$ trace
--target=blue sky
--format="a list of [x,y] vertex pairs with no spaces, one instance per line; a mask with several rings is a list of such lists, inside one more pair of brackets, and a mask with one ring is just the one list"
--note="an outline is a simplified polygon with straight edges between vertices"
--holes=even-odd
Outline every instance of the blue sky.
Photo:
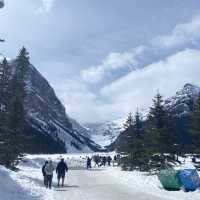
[[25,45],[30,53],[32,62],[35,66],[49,81],[64,104],[69,115],[82,122],[96,122],[116,119],[125,116],[130,111],[134,112],[137,107],[144,111],[151,105],[151,100],[158,89],[166,97],[171,96],[186,83],[191,82],[200,86],[200,80],[198,76],[200,72],[200,0],[169,0],[165,1],[159,0],[63,0],[5,0],[6,7],[0,11],[0,36],[6,38],[6,43],[1,44],[1,51],[8,57],[12,58],[16,56],[20,47]]

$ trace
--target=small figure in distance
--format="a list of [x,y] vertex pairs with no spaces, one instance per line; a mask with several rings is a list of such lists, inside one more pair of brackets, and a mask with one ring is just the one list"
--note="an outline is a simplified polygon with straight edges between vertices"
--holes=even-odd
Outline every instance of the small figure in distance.
[[114,167],[116,162],[117,164],[117,156],[115,154],[113,161],[113,165]]
[[62,187],[64,187],[64,184],[66,172],[68,172],[68,167],[66,163],[65,164],[63,157],[60,162],[58,164],[56,168],[57,177],[58,181],[58,188],[60,185],[60,179],[62,179]]
[[102,164],[105,168],[106,165],[106,162],[107,160],[105,156],[103,156],[102,160]]
[[95,163],[94,167],[97,167],[95,166],[99,167],[100,166],[100,162],[101,160],[99,155],[94,155],[93,158],[94,163]]
[[107,158],[108,166],[111,166],[111,162],[112,160],[111,156],[108,156]]
[[87,169],[91,169],[92,168],[91,164],[91,160],[92,160],[89,156],[87,159]]

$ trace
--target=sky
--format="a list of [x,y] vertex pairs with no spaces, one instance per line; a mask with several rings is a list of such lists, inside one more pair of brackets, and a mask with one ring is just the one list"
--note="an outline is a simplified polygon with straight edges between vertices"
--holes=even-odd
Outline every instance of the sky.
[[0,44],[0,52],[10,58],[15,58],[23,44],[29,51],[32,63],[49,82],[55,90],[57,95],[65,106],[68,115],[83,123],[111,121],[125,116],[130,112],[135,112],[138,107],[144,113],[152,103],[152,99],[158,90],[166,98],[174,95],[176,91],[181,89],[185,83],[192,83],[200,86],[200,0],[128,0],[5,0],[5,6],[0,12],[0,37],[5,38],[6,42]]

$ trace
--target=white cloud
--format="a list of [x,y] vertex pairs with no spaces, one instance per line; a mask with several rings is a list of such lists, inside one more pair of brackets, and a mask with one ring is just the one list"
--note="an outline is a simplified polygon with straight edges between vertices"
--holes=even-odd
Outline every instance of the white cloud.
[[124,77],[101,89],[101,95],[105,97],[109,98],[112,103],[110,110],[112,113],[112,107],[120,106],[122,114],[127,112],[131,110],[135,110],[138,106],[143,109],[143,108],[147,108],[151,105],[152,99],[158,89],[164,96],[168,97],[174,94],[178,90],[182,88],[185,83],[192,83],[200,85],[200,81],[199,77],[200,71],[200,50],[187,49],[169,57],[165,60],[149,65],[142,69],[133,72]]
[[128,67],[133,70],[144,67],[149,64],[164,58],[174,53],[178,50],[183,50],[185,47],[190,45],[195,46],[199,46],[200,34],[200,16],[193,18],[189,23],[181,24],[177,25],[174,29],[170,35],[156,37],[145,46],[141,46],[137,47],[133,50],[122,53],[111,53],[104,59],[100,65],[94,66],[91,67],[82,71],[81,74],[83,80],[90,82],[96,82],[100,81],[105,77],[107,73],[122,68],[126,68]]
[[[71,117],[73,117],[81,122],[100,120],[96,110],[97,108],[96,95],[92,93],[88,90],[87,86],[80,82],[79,78],[73,77],[71,78],[65,79],[63,82],[56,86],[56,90],[58,95],[61,99],[66,108],[66,112],[69,113]],[[96,114],[96,120],[94,117]]]
[[114,70],[120,69],[121,68],[125,68],[129,67],[130,69],[131,70],[136,69],[138,62],[139,57],[142,55],[145,49],[145,47],[144,46],[140,46],[131,51],[132,52],[115,53],[111,53],[103,60],[101,65],[91,67],[82,71],[81,74],[82,77],[85,81],[93,83],[97,82],[103,79],[107,72]]
[[37,9],[37,12],[40,13],[47,13],[51,11],[53,5],[55,0],[41,0],[42,2],[42,6]]
[[154,40],[152,42],[153,45],[159,44],[161,47],[172,48],[179,46],[182,46],[190,44],[193,45],[197,45],[198,41],[199,43],[200,35],[200,16],[197,16],[193,18],[191,22],[177,25],[172,32],[172,34],[170,35],[158,37]]
[[124,77],[102,88],[99,94],[90,92],[86,85],[78,78],[68,79],[59,85],[61,97],[67,109],[67,113],[82,122],[100,122],[108,120],[113,120],[118,118],[125,117],[128,112],[132,111],[134,112],[138,107],[141,109],[146,111],[152,103],[152,99],[158,89],[165,97],[169,97],[182,88],[187,82],[200,85],[200,81],[199,77],[200,71],[200,50],[189,49],[185,49],[161,61],[148,65],[142,69],[138,69],[130,73]]

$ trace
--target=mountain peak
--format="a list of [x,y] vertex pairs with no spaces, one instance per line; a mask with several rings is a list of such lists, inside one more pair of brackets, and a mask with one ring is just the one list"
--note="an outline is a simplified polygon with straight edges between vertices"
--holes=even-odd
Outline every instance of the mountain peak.
[[186,83],[181,91],[177,92],[177,94],[187,94],[193,96],[194,96],[198,95],[200,91],[200,87],[194,84],[190,83]]
[[196,89],[196,88],[200,89],[197,85],[190,83],[186,83],[183,88],[184,89],[188,89],[186,88],[191,89]]
[[[28,144],[25,152],[30,153],[59,153],[70,152],[74,153],[79,152],[90,152],[99,150],[99,146],[92,141],[87,133],[87,129],[86,129],[73,119],[70,118],[66,113],[65,108],[61,102],[57,97],[54,90],[48,82],[32,64],[26,66],[27,68],[25,78],[24,76],[25,92],[24,107],[26,114],[25,132],[31,137],[34,138],[28,147]],[[10,63],[13,73],[16,69],[16,60],[12,60]]]

